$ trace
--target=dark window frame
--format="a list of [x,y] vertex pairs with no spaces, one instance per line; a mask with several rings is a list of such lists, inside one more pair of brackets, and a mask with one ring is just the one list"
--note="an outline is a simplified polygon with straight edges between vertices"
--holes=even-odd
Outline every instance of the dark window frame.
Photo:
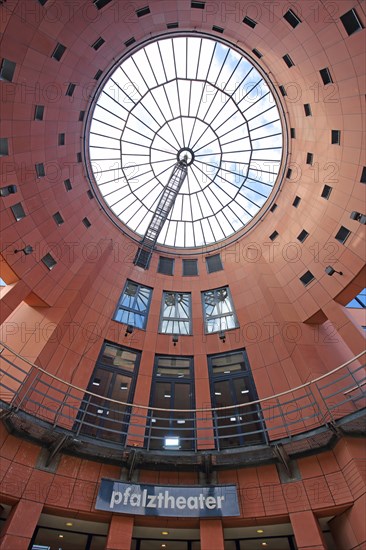
[[[162,296],[160,312],[159,319],[159,333],[161,334],[183,336],[189,336],[193,334],[192,329],[192,296],[191,292],[167,291],[163,291]],[[188,314],[188,318],[176,317],[168,317],[164,316],[164,312],[166,305],[166,298],[169,294],[174,295],[175,307],[176,312],[177,308],[176,301],[178,295],[188,296],[188,306],[189,310]],[[162,327],[164,321],[170,321],[186,324],[188,323],[188,333],[177,331],[168,332],[163,330],[163,325]]]
[[[146,330],[146,327],[150,309],[153,291],[152,287],[147,286],[133,281],[129,279],[127,279],[124,286],[116,307],[115,311],[112,318],[114,321],[122,324],[131,325],[136,329],[142,330]],[[141,289],[146,289],[150,291],[148,296],[146,308],[144,312],[131,306],[123,306],[122,303],[128,284],[136,285],[137,287],[134,303],[139,298],[141,301],[141,296],[139,297]],[[119,320],[116,318],[120,310],[121,310],[143,317],[143,321],[142,326],[138,326],[130,321],[126,323],[125,321]]]

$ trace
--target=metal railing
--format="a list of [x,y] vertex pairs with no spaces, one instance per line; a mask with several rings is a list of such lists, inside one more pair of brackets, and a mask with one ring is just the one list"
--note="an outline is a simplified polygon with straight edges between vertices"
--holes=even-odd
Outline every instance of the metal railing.
[[366,350],[333,370],[305,384],[269,397],[247,403],[215,408],[187,409],[166,409],[119,401],[101,396],[69,383],[50,373],[22,357],[4,343],[0,343],[0,404],[5,415],[22,414],[36,423],[42,423],[48,429],[59,429],[79,440],[98,441],[115,446],[121,449],[132,446],[152,451],[175,450],[187,451],[232,449],[272,443],[291,439],[302,434],[308,434],[322,426],[335,426],[342,419],[362,410],[366,403],[366,387],[365,364],[361,362]]

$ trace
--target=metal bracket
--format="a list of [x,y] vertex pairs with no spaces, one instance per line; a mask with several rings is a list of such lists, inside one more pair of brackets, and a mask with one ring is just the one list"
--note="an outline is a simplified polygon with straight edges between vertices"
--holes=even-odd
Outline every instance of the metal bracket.
[[133,449],[129,452],[127,462],[128,473],[127,475],[128,481],[131,481],[134,472],[139,460],[140,455],[139,454],[135,449]]
[[212,454],[204,454],[203,457],[203,466],[205,477],[206,484],[210,484],[211,482],[211,478],[213,470],[212,458]]
[[281,463],[285,468],[289,477],[292,477],[292,473],[291,462],[290,458],[285,449],[282,445],[275,445],[273,448],[274,453]]
[[45,462],[45,466],[48,467],[54,458],[61,450],[70,439],[71,439],[69,435],[62,435],[54,445],[50,447],[48,456]]

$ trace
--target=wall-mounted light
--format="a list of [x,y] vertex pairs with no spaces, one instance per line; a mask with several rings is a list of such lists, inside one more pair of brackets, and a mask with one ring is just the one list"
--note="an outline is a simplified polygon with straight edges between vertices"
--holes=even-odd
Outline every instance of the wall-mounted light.
[[340,274],[338,275],[343,275],[343,272],[335,270],[332,266],[327,266],[325,269],[325,273],[326,271],[327,275],[331,276],[335,273]]
[[127,325],[125,335],[126,338],[128,334],[129,335],[133,333],[134,329],[135,328],[131,325]]
[[175,347],[178,342],[178,335],[174,334],[172,338],[173,344]]
[[1,197],[5,197],[11,194],[15,194],[17,192],[17,188],[16,185],[10,185],[8,186],[7,186],[0,188],[0,195]]
[[224,344],[226,340],[226,336],[224,331],[222,330],[220,331],[219,332],[219,338]]
[[177,436],[165,436],[164,439],[164,449],[169,450],[179,450],[180,448],[180,438]]
[[33,249],[31,245],[26,245],[24,248],[20,249],[16,249],[15,248],[14,253],[22,252],[26,255],[28,255],[32,253],[33,251]]

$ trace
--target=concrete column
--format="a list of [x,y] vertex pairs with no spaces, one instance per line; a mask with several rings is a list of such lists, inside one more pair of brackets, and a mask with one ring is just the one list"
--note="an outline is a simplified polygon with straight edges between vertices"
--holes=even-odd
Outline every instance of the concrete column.
[[200,519],[200,532],[201,550],[224,550],[224,537],[223,532],[222,523],[220,519]]
[[298,550],[328,550],[317,519],[311,510],[293,513],[290,513],[290,518]]
[[134,522],[134,518],[130,516],[117,515],[113,515],[110,523],[106,546],[104,550],[131,550],[133,528]]
[[28,550],[31,539],[33,535],[43,508],[43,503],[39,503],[23,499],[13,506],[4,526],[0,539],[0,550]]

